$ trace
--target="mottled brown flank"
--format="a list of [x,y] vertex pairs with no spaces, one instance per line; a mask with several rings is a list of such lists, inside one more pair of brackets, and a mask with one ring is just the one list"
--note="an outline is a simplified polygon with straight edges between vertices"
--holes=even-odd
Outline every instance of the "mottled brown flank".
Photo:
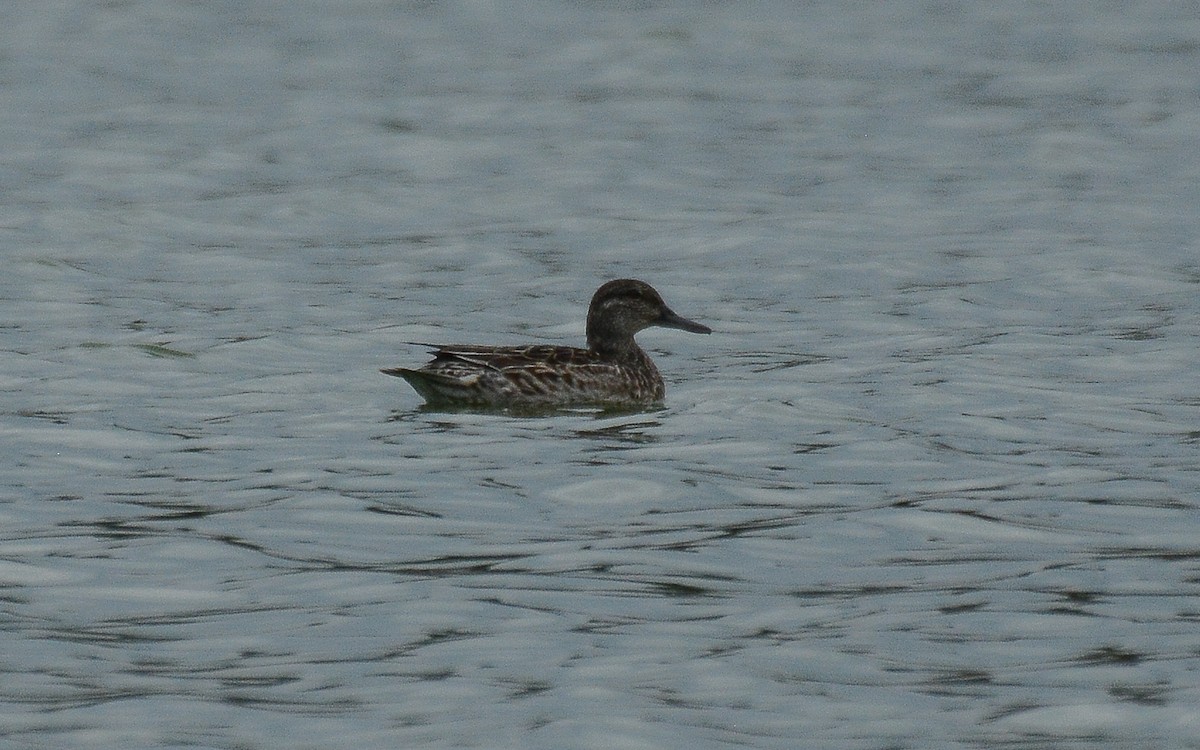
[[588,315],[588,349],[542,345],[519,347],[495,347],[471,345],[435,346],[433,359],[420,369],[392,368],[382,372],[404,378],[430,403],[496,405],[647,404],[662,400],[665,393],[664,380],[649,357],[632,338],[637,331],[655,325],[705,333],[710,329],[672,313],[652,287],[636,280],[617,280],[603,285],[593,298]]

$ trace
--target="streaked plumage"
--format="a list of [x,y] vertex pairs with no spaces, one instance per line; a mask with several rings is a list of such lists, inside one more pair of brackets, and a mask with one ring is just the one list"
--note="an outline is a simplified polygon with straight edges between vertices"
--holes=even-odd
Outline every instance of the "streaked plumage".
[[669,327],[697,333],[711,333],[710,328],[678,316],[666,306],[658,292],[646,283],[628,278],[607,282],[596,291],[589,307],[587,323],[587,349],[548,345],[518,346],[432,345],[435,358],[420,369],[390,368],[381,372],[403,378],[430,403],[494,406],[643,405],[663,400],[665,383],[651,359],[635,342],[634,333],[651,326]]

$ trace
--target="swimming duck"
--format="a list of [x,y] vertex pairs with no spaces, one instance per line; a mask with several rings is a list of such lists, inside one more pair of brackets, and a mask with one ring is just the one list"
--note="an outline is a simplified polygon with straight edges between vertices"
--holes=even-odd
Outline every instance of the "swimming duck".
[[397,367],[380,370],[386,374],[403,378],[428,402],[435,404],[477,405],[497,407],[599,405],[648,405],[662,400],[665,392],[663,378],[648,355],[635,343],[634,334],[648,327],[659,326],[709,335],[712,329],[673,313],[656,290],[642,280],[620,279],[604,283],[595,293],[589,306],[586,328],[587,349],[548,345],[514,346],[432,345],[434,359],[419,369]]

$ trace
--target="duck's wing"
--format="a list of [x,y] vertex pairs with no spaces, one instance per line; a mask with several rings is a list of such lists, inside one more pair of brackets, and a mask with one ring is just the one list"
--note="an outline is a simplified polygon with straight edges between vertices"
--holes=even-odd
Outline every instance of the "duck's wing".
[[527,370],[537,371],[596,364],[600,361],[595,354],[585,349],[547,345],[493,347],[468,345],[445,345],[434,347],[434,360],[426,367],[457,362],[481,368],[498,371]]

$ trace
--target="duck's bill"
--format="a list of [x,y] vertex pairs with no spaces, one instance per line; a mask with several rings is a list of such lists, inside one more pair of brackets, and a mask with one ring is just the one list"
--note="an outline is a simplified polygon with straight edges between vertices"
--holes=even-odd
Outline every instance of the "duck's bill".
[[669,310],[666,310],[657,322],[658,326],[680,329],[686,331],[696,333],[709,334],[713,331],[708,327],[697,322],[684,318]]

